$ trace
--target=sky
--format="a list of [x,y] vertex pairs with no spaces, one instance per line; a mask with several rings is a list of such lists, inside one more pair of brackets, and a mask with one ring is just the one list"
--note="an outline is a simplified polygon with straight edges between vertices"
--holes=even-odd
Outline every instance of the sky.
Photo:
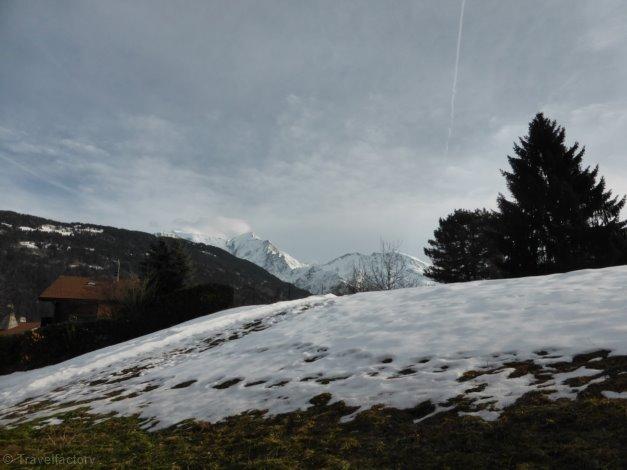
[[[66,221],[80,221],[148,231],[191,230],[215,236],[230,236],[252,230],[302,261],[323,262],[348,252],[377,250],[380,238],[402,242],[402,251],[424,257],[422,251],[439,220],[456,208],[494,207],[498,192],[507,192],[499,169],[505,169],[515,139],[525,134],[529,120],[540,110],[566,127],[567,142],[586,145],[585,164],[597,165],[615,194],[627,194],[627,3],[620,0],[466,0],[457,68],[461,0],[176,1],[0,0],[0,208]],[[455,96],[451,133],[451,98],[455,80]]]

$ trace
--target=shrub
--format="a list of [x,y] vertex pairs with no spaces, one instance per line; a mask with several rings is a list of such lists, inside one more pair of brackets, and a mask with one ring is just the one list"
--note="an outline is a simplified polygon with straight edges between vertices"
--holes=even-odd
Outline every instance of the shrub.
[[20,335],[0,337],[0,374],[6,374],[20,370],[27,370],[57,363],[88,352],[138,337],[175,324],[231,307],[233,303],[233,289],[229,286],[214,284],[206,284],[180,290],[154,303],[149,304],[141,303],[148,298],[135,297],[135,303],[127,302],[115,318],[79,323],[60,323],[47,325]]

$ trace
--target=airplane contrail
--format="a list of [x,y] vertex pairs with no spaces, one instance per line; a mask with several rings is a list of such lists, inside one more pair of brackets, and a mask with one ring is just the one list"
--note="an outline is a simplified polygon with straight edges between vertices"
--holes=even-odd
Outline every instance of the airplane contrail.
[[78,191],[59,182],[50,179],[34,171],[30,168],[13,159],[6,156],[7,155],[0,154],[0,159],[10,163],[19,168],[26,173],[46,183],[73,194],[80,194]]
[[466,0],[462,0],[459,21],[456,54],[452,89],[451,94],[451,101],[450,118],[445,149],[445,155],[448,156],[450,140],[452,135],[455,111],[455,101],[457,85],[459,63],[460,55],[464,13]]

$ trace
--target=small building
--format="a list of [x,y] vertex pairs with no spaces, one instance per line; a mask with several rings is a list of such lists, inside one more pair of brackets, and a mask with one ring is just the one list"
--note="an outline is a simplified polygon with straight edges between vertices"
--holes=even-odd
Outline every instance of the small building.
[[107,278],[95,278],[61,275],[39,296],[39,301],[54,302],[54,317],[47,322],[71,322],[90,321],[103,318],[110,318],[120,304],[127,292],[137,281],[133,279],[125,279],[119,280]]
[[28,322],[25,317],[16,318],[15,313],[11,311],[10,313],[0,320],[0,336],[5,336],[9,335],[18,334],[38,328],[40,326],[40,322]]

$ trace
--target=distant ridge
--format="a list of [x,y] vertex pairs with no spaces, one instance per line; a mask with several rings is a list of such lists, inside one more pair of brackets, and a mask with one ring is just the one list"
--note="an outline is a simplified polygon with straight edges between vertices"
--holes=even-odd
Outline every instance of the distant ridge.
[[[143,232],[83,223],[66,223],[9,211],[0,211],[0,318],[9,303],[15,306],[16,314],[36,320],[49,313],[50,307],[37,302],[38,295],[60,274],[95,276],[112,276],[116,274],[117,260],[121,261],[121,275],[126,276],[138,273],[140,264],[151,243],[157,239],[155,235]],[[191,258],[193,266],[193,283],[211,282],[231,285],[235,290],[235,300],[238,305],[267,303],[288,299],[303,298],[309,293],[279,279],[252,262],[237,257],[220,248],[183,240],[185,247]]]
[[[261,238],[251,231],[229,239],[204,235],[196,232],[188,232],[180,230],[174,230],[169,232],[161,232],[160,235],[170,236],[207,244],[221,248],[238,257],[252,262],[263,268],[280,279],[315,294],[332,293],[340,294],[346,292],[346,281],[351,275],[355,266],[381,262],[381,254],[376,252],[370,254],[348,253],[322,264],[309,264],[303,263],[287,253],[281,250],[273,242]],[[429,264],[413,256],[401,253],[406,264],[404,275],[405,283],[412,286],[433,285],[433,282],[424,276],[424,271]]]

